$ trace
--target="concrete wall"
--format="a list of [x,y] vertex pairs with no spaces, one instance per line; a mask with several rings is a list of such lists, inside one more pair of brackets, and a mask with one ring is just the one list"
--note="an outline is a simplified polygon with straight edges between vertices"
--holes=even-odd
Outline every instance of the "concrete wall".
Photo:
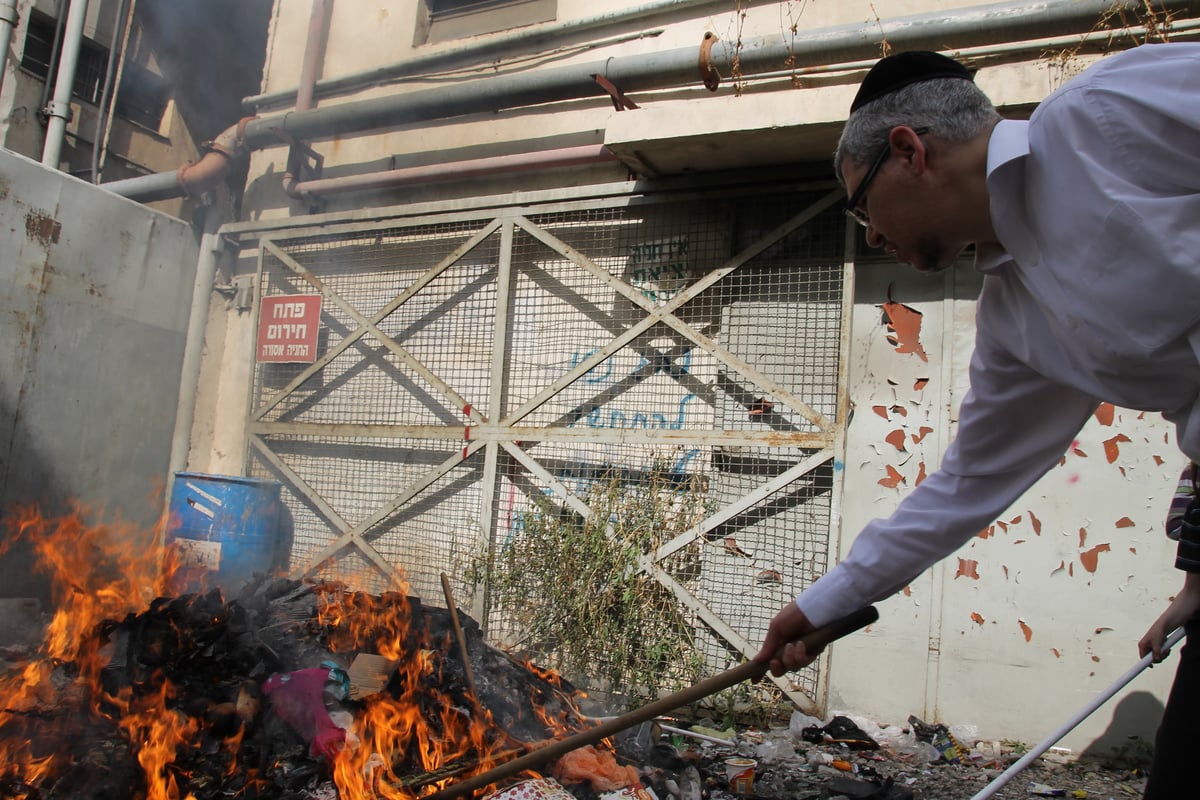
[[[1163,421],[1115,409],[1082,432],[1078,447],[988,532],[881,607],[883,618],[873,629],[836,645],[830,662],[828,708],[855,711],[884,722],[903,723],[908,715],[975,726],[987,737],[1039,740],[1136,660],[1136,641],[1179,585],[1160,523],[1182,460]],[[849,1],[836,3],[765,3],[739,13],[733,3],[686,12],[644,27],[633,23],[570,38],[526,61],[484,59],[453,74],[408,79],[316,101],[322,107],[539,69],[560,70],[600,60],[697,47],[705,33],[716,33],[725,80],[715,94],[699,86],[629,94],[641,108],[618,112],[601,92],[576,100],[353,133],[307,143],[321,156],[326,178],[602,141],[624,159],[619,163],[435,183],[301,200],[286,197],[279,183],[288,153],[282,144],[252,154],[243,212],[245,220],[280,220],[313,210],[336,211],[617,181],[649,164],[667,174],[775,163],[812,162],[814,175],[829,176],[828,156],[865,66],[880,54],[892,18],[923,12],[945,14],[980,3]],[[971,350],[974,296],[979,281],[968,265],[946,278],[925,278],[899,267],[863,260],[858,271],[848,380],[855,413],[848,430],[839,546],[843,554],[865,521],[888,512],[922,472],[933,471],[952,436]],[[243,417],[249,348],[247,315],[213,307],[192,468],[224,469],[240,463],[239,447],[213,420]],[[382,3],[335,2],[319,77],[334,78],[463,44],[413,48],[417,1]],[[989,46],[970,51],[980,69],[977,81],[1010,115],[1020,116],[1096,56],[1069,53],[1070,40],[1055,40],[1018,50]],[[738,85],[727,66],[742,40],[777,34],[802,39],[841,24],[879,30],[863,36],[860,65],[802,71]],[[1172,673],[1169,666],[1143,676],[1124,700],[1095,715],[1064,743],[1078,750],[1151,733]],[[308,27],[308,3],[277,3],[266,58],[263,92],[296,88]],[[894,299],[920,315],[924,360],[889,345],[879,307],[891,285]],[[570,21],[635,4],[560,0],[558,19]],[[604,40],[648,27],[655,33],[619,43]],[[887,440],[898,429],[905,435],[904,452]],[[287,103],[258,110],[261,116],[285,112]]]
[[[882,620],[868,632],[839,642],[831,657],[831,708],[853,709],[899,725],[910,715],[976,726],[984,737],[1039,741],[1137,662],[1136,642],[1183,583],[1174,566],[1174,544],[1164,535],[1165,512],[1185,460],[1174,445],[1173,430],[1161,418],[1106,406],[1089,422],[1062,461],[997,521],[955,554],[925,573],[898,595],[879,605]],[[873,260],[858,266],[849,379],[854,413],[847,432],[841,550],[843,556],[865,522],[889,514],[906,492],[936,467],[953,435],[972,351],[974,304],[981,278],[967,262],[945,275],[925,276],[900,265]],[[1129,735],[1152,737],[1172,678],[1173,665],[1147,672],[1062,742],[1077,751],[1121,746]],[[889,297],[915,319],[917,334],[899,347],[883,318]]]
[[[148,528],[159,519],[176,410],[182,355],[197,255],[196,239],[189,225],[0,149],[0,298],[0,409],[0,507],[37,503],[48,514],[60,513],[77,501],[105,520],[121,519]],[[0,596],[42,595],[43,588],[30,571],[27,553],[10,551],[0,562]]]

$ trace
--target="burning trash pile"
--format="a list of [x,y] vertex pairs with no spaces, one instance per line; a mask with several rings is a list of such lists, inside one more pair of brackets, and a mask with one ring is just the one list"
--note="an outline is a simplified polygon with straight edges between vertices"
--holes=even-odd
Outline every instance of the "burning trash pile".
[[757,798],[903,800],[964,796],[964,783],[980,786],[1016,756],[911,717],[909,727],[865,731],[858,723],[837,715],[825,725],[796,711],[789,729],[739,732],[659,717],[625,728],[598,747],[574,743],[626,718],[589,718],[582,709],[586,697],[554,675],[487,645],[476,622],[452,610],[429,606],[401,591],[372,596],[337,585],[258,576],[229,598],[217,590],[180,593],[177,566],[141,531],[83,524],[79,515],[49,520],[28,509],[9,517],[3,547],[25,540],[53,581],[53,617],[35,626],[38,636],[0,646],[0,800],[216,800],[221,797],[254,800],[443,800],[475,790],[493,800],[711,800],[753,796]]
[[[581,695],[551,674],[518,662],[483,641],[477,625],[465,616],[458,618],[459,640],[449,610],[429,607],[399,591],[375,597],[336,586],[261,577],[227,600],[219,590],[172,596],[160,556],[138,542],[136,532],[86,527],[77,516],[52,521],[28,510],[9,520],[8,544],[19,538],[35,543],[39,564],[52,568],[56,610],[40,643],[23,651],[6,647],[0,706],[0,798],[147,798],[151,800],[314,797],[331,791],[341,798],[413,798],[462,777],[481,773],[538,742],[593,725],[575,706]],[[478,680],[470,692],[468,662]],[[463,660],[458,642],[465,642],[470,661]]]

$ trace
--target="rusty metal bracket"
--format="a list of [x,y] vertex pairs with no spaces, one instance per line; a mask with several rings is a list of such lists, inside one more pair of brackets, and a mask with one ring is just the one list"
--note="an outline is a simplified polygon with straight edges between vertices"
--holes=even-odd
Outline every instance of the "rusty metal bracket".
[[709,31],[704,34],[700,47],[699,56],[699,71],[705,87],[710,91],[715,92],[719,88],[721,77],[719,72],[712,63],[711,56],[711,48],[719,39],[715,33]]
[[617,111],[629,109],[637,109],[638,105],[625,96],[623,92],[610,81],[600,74],[596,73],[591,75],[592,79],[606,92],[609,94]]

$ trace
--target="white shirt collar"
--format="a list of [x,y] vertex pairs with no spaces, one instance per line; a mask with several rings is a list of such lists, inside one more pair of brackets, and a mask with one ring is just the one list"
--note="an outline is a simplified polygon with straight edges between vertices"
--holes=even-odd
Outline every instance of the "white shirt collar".
[[994,126],[989,141],[987,157],[987,174],[989,179],[999,167],[1029,154],[1028,121],[1022,120],[1002,120]]
[[990,136],[987,154],[987,179],[994,228],[1010,243],[1008,248],[995,244],[981,244],[977,246],[975,268],[985,274],[994,272],[1014,259],[1013,248],[1035,264],[1037,259],[1036,249],[1025,228],[1019,221],[1019,197],[1017,193],[1022,173],[1017,168],[1030,153],[1028,132],[1029,122],[1022,120],[1001,120],[994,127]]

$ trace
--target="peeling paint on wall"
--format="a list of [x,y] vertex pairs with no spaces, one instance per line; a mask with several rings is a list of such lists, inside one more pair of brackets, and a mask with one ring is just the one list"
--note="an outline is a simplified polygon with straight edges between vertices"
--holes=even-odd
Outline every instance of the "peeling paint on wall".
[[1026,642],[1031,641],[1032,635],[1032,628],[1023,620],[1018,619],[1018,624],[1024,636]]
[[972,612],[970,616],[973,622],[974,622],[978,625],[983,625],[985,621],[984,617],[977,612]]
[[958,569],[954,578],[965,577],[979,580],[978,567],[978,563],[976,560],[960,558],[958,560]]
[[1101,425],[1108,427],[1113,424],[1115,408],[1111,403],[1104,402],[1100,404],[1094,413],[1094,415]]
[[924,440],[928,434],[933,432],[933,428],[926,426],[921,426],[917,434],[912,434],[912,440],[914,444],[918,444]]
[[1131,442],[1130,438],[1124,434],[1119,434],[1104,441],[1103,444],[1107,460],[1110,464],[1115,463],[1120,454],[1119,449],[1120,443],[1127,442]]
[[895,348],[898,353],[909,353],[917,355],[922,361],[928,362],[928,358],[920,342],[920,334],[922,319],[922,313],[910,307],[890,301],[883,303],[884,321],[889,331],[888,340]]
[[1120,518],[1115,524],[1115,527],[1122,528],[1135,527],[1136,523],[1127,516]]
[[905,445],[906,439],[906,435],[903,429],[897,428],[886,435],[885,441],[893,446],[897,450],[901,452],[907,452]]
[[886,468],[888,474],[886,478],[881,479],[877,482],[884,487],[893,489],[897,487],[900,483],[904,482],[904,477],[893,465],[887,465]]
[[1098,566],[1098,557],[1101,552],[1108,552],[1111,550],[1110,545],[1106,543],[1102,543],[1080,554],[1080,561],[1083,567],[1090,573],[1095,573]]
[[882,405],[875,405],[871,408],[876,414],[885,420],[889,420],[888,411],[886,407]]

